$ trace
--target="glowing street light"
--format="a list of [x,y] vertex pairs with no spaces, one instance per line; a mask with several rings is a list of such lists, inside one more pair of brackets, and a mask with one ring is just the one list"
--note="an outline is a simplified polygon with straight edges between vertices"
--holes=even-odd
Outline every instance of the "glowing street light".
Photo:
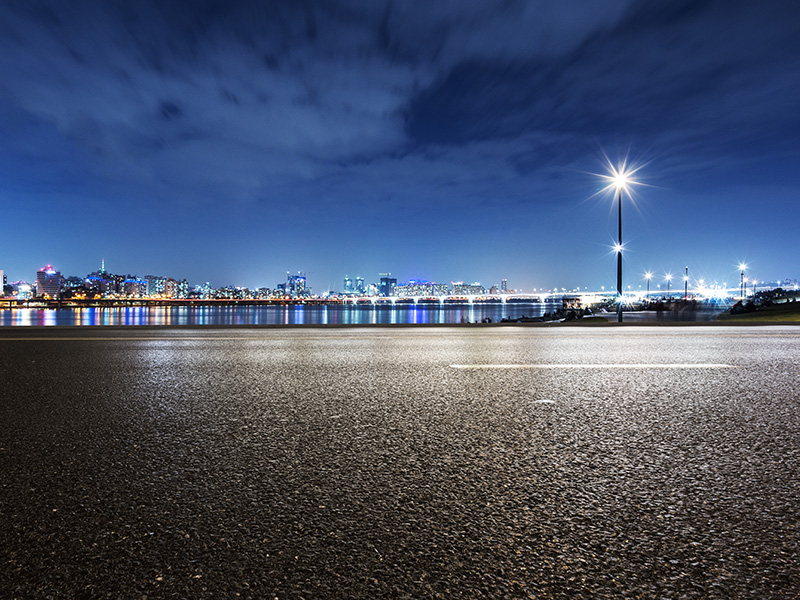
[[614,248],[617,255],[617,280],[616,284],[619,304],[618,305],[618,323],[623,321],[622,311],[623,295],[622,266],[622,252],[623,248],[622,233],[622,202],[623,190],[629,197],[631,196],[630,187],[638,183],[632,179],[633,174],[639,169],[628,169],[627,161],[623,161],[621,165],[615,166],[608,160],[608,173],[600,176],[609,183],[601,192],[612,191],[614,195],[618,195],[618,241]]
[[666,273],[665,278],[667,282],[667,299],[669,302],[670,296],[670,286],[672,278],[673,277],[671,273]]
[[652,273],[648,271],[644,274],[647,284],[647,290],[646,297],[649,303],[649,297],[650,281],[653,275]]

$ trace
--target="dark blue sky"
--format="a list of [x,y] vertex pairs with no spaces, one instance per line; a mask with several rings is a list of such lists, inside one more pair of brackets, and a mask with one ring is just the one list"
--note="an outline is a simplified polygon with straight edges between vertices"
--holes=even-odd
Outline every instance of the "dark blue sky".
[[606,156],[645,164],[634,203],[625,201],[625,285],[643,286],[642,273],[689,272],[708,281],[738,283],[737,262],[746,261],[757,279],[799,278],[800,172],[800,5],[794,1],[504,1],[403,2],[57,1],[0,2],[0,193],[2,197],[0,264],[11,280],[34,279],[36,270],[49,262],[66,274],[86,275],[104,258],[111,272],[166,275],[217,285],[274,286],[289,271],[305,271],[315,292],[340,287],[346,274],[377,282],[377,272],[390,271],[400,279],[477,280],[488,286],[506,277],[512,289],[615,285],[616,213],[609,197],[595,195]]

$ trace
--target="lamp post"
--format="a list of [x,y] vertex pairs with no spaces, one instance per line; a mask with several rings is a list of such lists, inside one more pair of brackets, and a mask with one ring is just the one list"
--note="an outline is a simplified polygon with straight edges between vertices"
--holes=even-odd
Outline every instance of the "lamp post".
[[618,322],[623,322],[623,293],[622,270],[622,190],[624,186],[624,179],[618,178],[617,184],[618,196],[618,235],[617,258],[617,280],[618,308]]
[[739,263],[739,268],[741,272],[740,277],[740,296],[741,300],[744,300],[745,293],[744,288],[745,283],[744,275],[747,265],[743,263]]
[[627,188],[629,181],[629,175],[625,169],[624,163],[623,166],[617,169],[612,169],[614,184],[618,193],[618,242],[616,247],[617,255],[617,279],[616,283],[618,299],[618,322],[623,322],[623,297],[622,260],[623,241],[622,243],[622,191]]
[[615,250],[617,254],[617,279],[616,283],[618,302],[618,322],[623,322],[623,302],[622,257],[623,246],[622,229],[622,204],[623,192],[626,192],[630,197],[630,187],[638,182],[634,181],[632,177],[640,167],[629,169],[627,163],[626,159],[620,166],[615,166],[608,160],[608,173],[600,176],[608,182],[608,185],[602,189],[603,192],[612,190],[612,198],[616,195],[618,203],[618,241],[615,246]]
[[649,297],[650,281],[652,277],[652,273],[648,271],[648,272],[645,273],[645,277],[647,284],[647,288],[646,297],[649,304]]
[[670,287],[672,276],[671,274],[666,274],[665,278],[667,282],[667,300],[669,303],[670,297]]
[[686,266],[685,269],[684,282],[685,286],[684,295],[684,300],[688,299],[688,279],[689,281],[688,272],[688,266]]

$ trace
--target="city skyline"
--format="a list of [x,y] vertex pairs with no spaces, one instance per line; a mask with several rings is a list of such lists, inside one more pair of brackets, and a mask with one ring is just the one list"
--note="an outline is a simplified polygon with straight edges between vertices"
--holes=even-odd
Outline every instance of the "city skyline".
[[[414,296],[457,296],[540,295],[569,293],[606,295],[614,292],[613,286],[588,287],[579,285],[569,288],[555,286],[528,289],[509,287],[507,278],[501,278],[499,282],[483,284],[479,281],[430,281],[423,279],[399,279],[388,272],[379,273],[375,280],[345,275],[341,286],[315,290],[312,282],[308,282],[304,272],[286,273],[286,279],[273,284],[246,285],[190,282],[173,274],[147,274],[143,276],[127,271],[116,273],[105,268],[105,260],[101,260],[100,268],[83,276],[63,273],[49,263],[38,270],[34,281],[22,280],[6,280],[4,272],[0,269],[0,280],[7,284],[8,297],[23,299],[42,296],[49,298],[72,297],[91,297],[108,298],[119,297],[226,298],[337,297]],[[749,265],[740,265],[740,283],[711,280],[690,276],[686,267],[685,276],[680,277],[669,274],[661,280],[655,273],[644,273],[638,283],[626,285],[625,295],[656,297],[680,295],[682,282],[684,297],[690,290],[692,295],[719,298],[736,295],[737,288],[742,297],[760,290],[782,288],[790,291],[798,289],[798,279],[760,280],[748,274]]]
[[800,216],[798,165],[800,21],[795,3],[779,0],[766,7],[744,2],[577,3],[568,7],[536,2],[429,4],[408,2],[340,3],[238,2],[225,7],[212,2],[65,3],[5,3],[0,18],[0,169],[4,214],[0,246],[0,267],[10,280],[31,279],[42,265],[57,264],[62,273],[81,273],[100,259],[138,273],[159,273],[217,285],[273,286],[285,272],[305,271],[315,290],[340,289],[345,275],[373,278],[389,270],[400,280],[508,282],[516,289],[614,285],[616,224],[612,197],[598,194],[607,162],[641,165],[635,201],[625,200],[625,287],[643,287],[645,272],[654,272],[653,285],[671,271],[678,280],[688,264],[693,277],[735,285],[744,262],[759,280],[776,281],[800,276],[800,257],[792,246]]

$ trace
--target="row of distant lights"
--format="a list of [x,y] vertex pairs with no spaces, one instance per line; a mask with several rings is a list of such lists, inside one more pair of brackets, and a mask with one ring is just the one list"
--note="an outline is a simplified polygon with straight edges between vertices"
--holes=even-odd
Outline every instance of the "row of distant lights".
[[[631,186],[644,184],[633,179],[633,175],[645,165],[628,170],[627,159],[618,168],[606,157],[608,164],[608,173],[598,175],[610,183],[600,191],[600,193],[612,190],[616,192],[625,192],[632,200]],[[624,248],[623,244],[615,243],[613,249],[615,253],[621,253]],[[750,280],[743,276],[743,283],[756,285],[759,283],[756,279]],[[743,274],[749,266],[741,262],[737,267]],[[646,272],[644,276],[646,280],[650,281],[654,276],[652,272]],[[701,293],[705,288],[704,279],[698,281]],[[665,281],[670,282],[674,276],[668,272],[665,276]],[[689,275],[684,275],[683,280],[689,282]],[[727,288],[727,284],[723,282],[722,289]],[[794,286],[796,290],[798,286]]]

